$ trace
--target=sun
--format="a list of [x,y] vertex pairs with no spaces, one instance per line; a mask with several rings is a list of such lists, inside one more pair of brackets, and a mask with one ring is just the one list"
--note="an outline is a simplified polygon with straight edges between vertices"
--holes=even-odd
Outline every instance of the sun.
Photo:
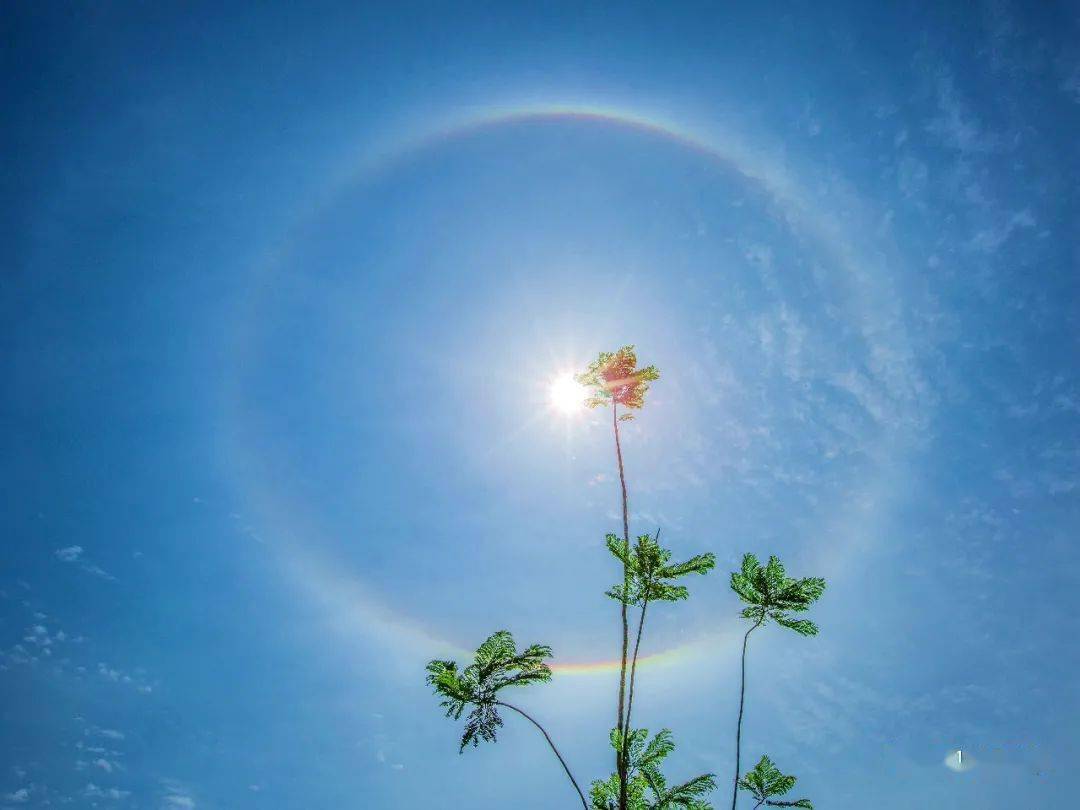
[[549,402],[554,409],[566,415],[570,415],[584,410],[584,405],[587,394],[585,387],[576,382],[571,374],[566,373],[559,375],[552,380],[549,387]]

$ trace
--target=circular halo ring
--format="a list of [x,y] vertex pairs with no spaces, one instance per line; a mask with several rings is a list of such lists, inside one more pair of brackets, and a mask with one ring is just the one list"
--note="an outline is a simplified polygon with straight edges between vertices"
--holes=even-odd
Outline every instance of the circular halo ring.
[[[732,170],[764,191],[784,214],[790,227],[813,238],[848,276],[859,321],[866,324],[866,313],[878,307],[895,307],[895,297],[881,273],[868,273],[866,268],[881,263],[881,244],[861,252],[851,234],[868,230],[828,217],[819,202],[808,198],[781,164],[759,151],[750,150],[727,134],[691,130],[659,117],[621,109],[582,105],[542,104],[487,110],[419,128],[416,132],[365,152],[296,223],[297,228],[310,221],[348,189],[382,176],[419,154],[444,144],[508,126],[534,123],[575,122],[638,132],[667,142]],[[308,598],[325,608],[337,630],[352,635],[359,633],[377,643],[425,650],[425,655],[469,656],[470,652],[441,636],[437,629],[393,610],[356,579],[293,540],[311,529],[297,525],[297,513],[283,504],[259,478],[256,465],[226,418],[226,445],[240,485],[243,502],[263,519],[260,523],[279,527],[272,543],[293,583]],[[877,509],[898,482],[881,474],[858,495],[856,508],[824,530],[832,540],[816,563],[834,574],[852,550],[873,535]],[[705,655],[721,641],[735,637],[738,627],[735,619],[692,640],[639,659],[639,665],[673,664]],[[239,318],[238,363],[242,363],[253,343],[259,295],[257,288],[247,303],[247,317]],[[592,674],[616,671],[622,662],[616,659],[595,661],[555,661],[551,669],[564,674]],[[257,269],[270,270],[289,254],[288,239]],[[231,419],[242,419],[241,393],[234,389],[227,398]],[[889,319],[890,339],[907,340],[896,317]],[[896,440],[894,432],[885,442],[880,456],[888,457]],[[882,333],[863,328],[863,337],[869,341],[879,339]]]

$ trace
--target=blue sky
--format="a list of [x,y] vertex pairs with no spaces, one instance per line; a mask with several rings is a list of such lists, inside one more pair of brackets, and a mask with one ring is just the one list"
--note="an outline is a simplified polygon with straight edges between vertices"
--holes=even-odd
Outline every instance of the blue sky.
[[[618,651],[617,613],[602,594],[617,576],[602,539],[620,523],[611,436],[600,415],[554,413],[546,400],[551,379],[627,342],[663,373],[625,438],[634,532],[661,531],[678,555],[715,552],[719,571],[693,583],[690,602],[656,610],[643,646],[659,659],[642,670],[638,721],[675,732],[672,777],[731,770],[738,683],[738,607],[726,581],[744,551],[782,555],[793,575],[827,577],[814,640],[765,631],[752,642],[743,759],[768,752],[820,808],[1066,807],[1076,763],[1080,482],[1077,273],[1080,16],[1066,4],[987,3],[906,5],[781,3],[730,8],[698,4],[314,4],[223,9],[216,5],[10,5],[3,14],[4,164],[0,471],[6,523],[0,567],[0,807],[255,808],[570,807],[574,798],[540,736],[510,717],[498,743],[457,756],[458,727],[441,715],[423,677],[425,661],[472,647],[497,628],[553,645],[559,663],[608,662]],[[518,699],[546,723],[581,781],[606,776],[614,674],[564,672]],[[944,761],[959,747],[972,768],[956,773]]]

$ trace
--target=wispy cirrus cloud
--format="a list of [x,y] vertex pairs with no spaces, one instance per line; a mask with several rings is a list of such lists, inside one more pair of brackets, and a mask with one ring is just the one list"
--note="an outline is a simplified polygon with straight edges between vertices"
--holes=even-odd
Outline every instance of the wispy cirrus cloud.
[[131,791],[123,790],[114,787],[104,788],[90,782],[84,788],[82,794],[85,798],[118,800],[125,799],[131,795]]
[[30,797],[30,788],[23,787],[4,795],[4,801],[19,804],[28,802]]
[[197,804],[191,790],[184,784],[174,779],[164,779],[162,783],[163,793],[160,806],[162,810],[175,810],[175,808],[182,808],[187,809],[196,808]]
[[82,556],[83,548],[77,545],[70,546],[58,549],[54,552],[55,556],[62,562],[75,562]]
[[97,565],[89,561],[84,555],[84,549],[77,544],[57,549],[53,555],[62,562],[76,565],[86,572],[108,581],[116,581],[116,577]]

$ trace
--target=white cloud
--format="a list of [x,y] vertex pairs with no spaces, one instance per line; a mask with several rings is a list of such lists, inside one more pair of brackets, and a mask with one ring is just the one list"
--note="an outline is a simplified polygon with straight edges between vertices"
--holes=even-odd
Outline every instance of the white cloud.
[[109,581],[115,581],[115,577],[103,569],[98,566],[90,564],[86,564],[82,566],[84,571]]
[[123,799],[131,795],[129,791],[120,790],[116,788],[102,788],[92,783],[88,783],[83,791],[83,795],[88,798],[103,798],[115,800]]
[[102,662],[98,662],[97,671],[100,676],[111,682],[133,687],[138,693],[147,694],[153,691],[153,687],[145,681],[145,673],[141,668],[137,668],[132,674]]
[[1030,229],[1035,227],[1036,221],[1029,210],[1025,209],[1012,214],[992,227],[985,228],[976,233],[969,243],[970,248],[985,253],[990,253],[996,250],[1009,239],[1018,228]]
[[116,578],[107,571],[85,559],[83,555],[84,551],[83,547],[76,545],[70,546],[58,549],[54,552],[54,556],[62,562],[69,563],[77,563],[81,569],[93,575],[109,581],[115,581]]
[[188,788],[178,781],[170,779],[165,779],[162,783],[166,794],[162,797],[161,807],[165,810],[172,810],[172,808],[195,808],[197,805]]
[[984,130],[956,89],[953,77],[947,70],[943,69],[938,72],[936,89],[938,108],[937,115],[927,123],[926,130],[930,133],[938,136],[945,145],[965,154],[983,154],[995,151],[999,148],[998,139]]
[[24,803],[29,800],[30,792],[28,788],[21,788],[4,796],[5,801],[16,803]]

